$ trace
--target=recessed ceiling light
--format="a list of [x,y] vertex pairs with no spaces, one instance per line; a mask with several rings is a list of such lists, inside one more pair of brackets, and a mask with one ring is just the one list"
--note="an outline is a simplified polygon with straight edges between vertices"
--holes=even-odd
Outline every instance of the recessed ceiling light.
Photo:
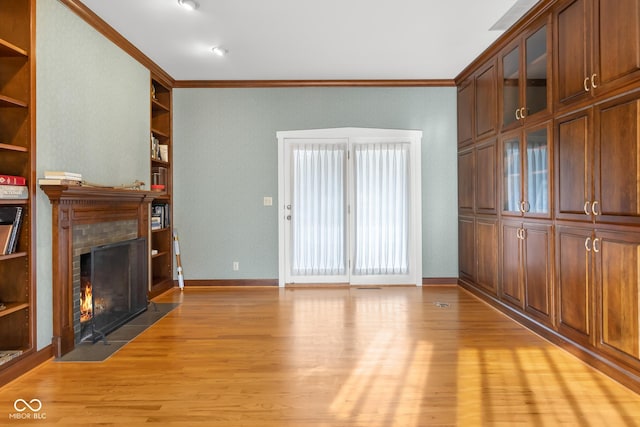
[[228,52],[228,50],[223,48],[219,46],[215,46],[217,47],[213,47],[211,50],[215,55],[220,56],[225,56]]
[[199,5],[196,1],[192,0],[178,0],[178,3],[183,7],[186,9],[190,10],[194,10],[198,8],[200,6]]

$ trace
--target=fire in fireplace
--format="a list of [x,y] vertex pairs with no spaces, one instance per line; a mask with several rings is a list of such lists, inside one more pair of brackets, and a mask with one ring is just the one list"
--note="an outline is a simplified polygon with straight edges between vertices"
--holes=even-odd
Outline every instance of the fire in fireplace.
[[147,306],[146,292],[147,286],[146,238],[139,238],[110,244],[92,247],[90,253],[81,255],[80,262],[81,275],[79,308],[80,328],[80,341],[90,340],[94,342],[105,337],[105,336],[145,310]]
[[90,278],[91,277],[83,276],[81,278],[81,285],[80,308],[80,322],[83,323],[88,321],[92,319],[93,315],[93,307],[92,288]]

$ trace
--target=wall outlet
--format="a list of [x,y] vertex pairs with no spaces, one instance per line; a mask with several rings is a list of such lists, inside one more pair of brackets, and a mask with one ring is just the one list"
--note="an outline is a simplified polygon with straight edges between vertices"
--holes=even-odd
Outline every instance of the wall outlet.
[[234,261],[233,264],[232,269],[233,267],[233,271],[238,271],[239,269],[239,263],[238,261]]
[[263,205],[266,206],[272,206],[273,202],[272,197],[266,196],[263,199]]

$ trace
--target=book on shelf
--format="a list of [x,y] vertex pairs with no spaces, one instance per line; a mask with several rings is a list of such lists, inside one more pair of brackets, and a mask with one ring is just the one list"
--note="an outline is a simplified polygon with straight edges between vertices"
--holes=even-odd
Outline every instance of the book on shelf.
[[78,180],[62,179],[46,178],[42,178],[38,180],[38,184],[41,185],[61,185],[74,186],[78,186],[82,185],[82,181]]
[[19,238],[19,232],[21,227],[23,208],[20,206],[0,206],[0,249],[2,250],[1,254],[7,255],[15,252]]
[[82,179],[82,174],[78,173],[71,172],[65,171],[44,171],[45,178],[57,177],[70,178]]
[[62,171],[44,171],[44,179],[57,179],[73,181],[82,181],[82,174],[70,172]]
[[22,354],[22,350],[0,350],[0,365],[1,365],[8,362],[13,359],[16,358]]
[[6,185],[25,186],[26,184],[26,179],[25,177],[9,175],[0,174],[0,185]]
[[28,199],[28,187],[25,185],[0,185],[0,199]]

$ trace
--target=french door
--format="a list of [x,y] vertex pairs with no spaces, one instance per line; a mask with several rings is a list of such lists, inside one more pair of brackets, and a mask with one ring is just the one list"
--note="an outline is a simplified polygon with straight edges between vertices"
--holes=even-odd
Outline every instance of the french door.
[[362,130],[349,128],[315,131],[279,132],[279,203],[281,207],[280,224],[280,284],[291,283],[421,284],[420,157],[420,139],[411,134],[418,131],[380,131],[368,129]]

